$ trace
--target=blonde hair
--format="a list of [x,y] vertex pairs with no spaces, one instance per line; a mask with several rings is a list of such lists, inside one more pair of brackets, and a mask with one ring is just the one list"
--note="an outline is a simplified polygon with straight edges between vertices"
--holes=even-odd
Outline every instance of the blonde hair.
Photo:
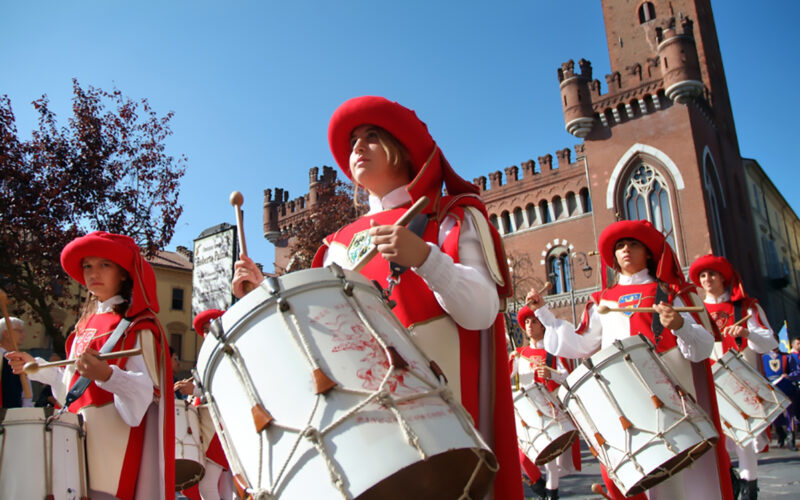
[[[409,179],[414,179],[413,163],[410,154],[405,146],[401,142],[385,129],[374,125],[369,126],[375,130],[380,144],[387,158],[388,162],[399,170],[405,169]],[[359,184],[353,180],[354,188],[354,192],[353,197],[354,205],[358,210],[361,206],[358,200],[359,196]]]

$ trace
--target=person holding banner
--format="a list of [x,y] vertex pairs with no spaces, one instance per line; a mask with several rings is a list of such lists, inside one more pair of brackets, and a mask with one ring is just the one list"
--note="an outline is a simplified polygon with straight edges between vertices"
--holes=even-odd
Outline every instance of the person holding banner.
[[[364,96],[347,100],[335,111],[329,123],[328,138],[334,158],[345,175],[369,194],[369,213],[326,238],[314,259],[314,267],[336,263],[349,269],[376,246],[381,257],[372,258],[359,272],[379,283],[397,305],[392,311],[408,329],[421,349],[440,365],[454,394],[471,415],[481,435],[497,456],[500,466],[494,481],[494,499],[515,500],[523,497],[510,387],[508,380],[504,327],[501,312],[512,289],[501,238],[490,222],[477,187],[456,174],[423,123],[412,110],[382,97]],[[244,281],[259,283],[263,277],[249,259],[243,259],[235,265],[234,294],[242,294]],[[430,203],[408,228],[394,224],[410,207],[424,196]]]
[[[704,304],[722,336],[720,344],[721,350],[717,355],[721,356],[731,349],[739,351],[747,362],[759,371],[760,355],[778,347],[774,333],[766,319],[766,315],[756,299],[747,296],[738,274],[727,259],[709,254],[699,258],[691,265],[689,272],[690,280],[705,291]],[[729,452],[733,451],[737,454],[741,493],[739,499],[750,500],[757,498],[757,482],[758,472],[757,453],[769,443],[765,435],[761,435],[748,447],[742,448],[731,440],[725,440]]]
[[[174,400],[172,396],[172,375],[165,335],[155,315],[159,309],[154,271],[132,238],[122,235],[98,231],[78,238],[66,245],[61,254],[61,264],[67,274],[87,288],[89,293],[80,318],[66,345],[68,358],[75,361],[66,368],[44,367],[30,377],[35,380],[50,385],[59,402],[65,403],[69,411],[83,415],[86,428],[86,441],[90,495],[92,499],[153,500],[174,498]],[[34,360],[28,353],[12,352],[6,355],[15,373],[22,373],[25,364]],[[97,359],[98,352],[110,353],[133,349],[140,350],[140,354],[105,360]],[[46,366],[44,359],[36,359],[37,363]]]

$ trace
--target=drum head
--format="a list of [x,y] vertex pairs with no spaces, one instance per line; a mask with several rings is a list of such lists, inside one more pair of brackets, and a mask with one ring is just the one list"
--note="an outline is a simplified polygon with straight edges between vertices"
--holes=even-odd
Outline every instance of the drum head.
[[191,487],[198,483],[204,477],[204,467],[197,462],[192,460],[176,459],[175,462],[175,479],[176,491],[180,491]]
[[691,464],[717,443],[717,437],[700,442],[694,447],[684,451],[662,464],[641,480],[633,485],[630,490],[624,492],[625,496],[633,496],[643,492],[664,481]]
[[579,436],[579,431],[575,430],[571,430],[558,437],[541,451],[534,462],[538,466],[544,465],[555,459],[568,449]]
[[418,500],[437,500],[445,498],[462,498],[465,488],[477,466],[478,470],[470,488],[468,498],[484,498],[490,489],[498,464],[493,454],[483,449],[458,449],[436,455],[405,468],[373,486],[357,497],[357,500],[404,500],[411,498]]

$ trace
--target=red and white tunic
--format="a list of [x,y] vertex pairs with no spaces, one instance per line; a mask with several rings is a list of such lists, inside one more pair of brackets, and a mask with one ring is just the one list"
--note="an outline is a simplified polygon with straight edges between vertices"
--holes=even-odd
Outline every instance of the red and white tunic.
[[[474,195],[443,199],[443,213],[431,217],[422,236],[430,248],[430,253],[423,264],[404,273],[390,297],[398,303],[393,312],[406,327],[422,350],[441,367],[454,394],[475,420],[478,429],[494,451],[501,465],[495,481],[495,498],[513,498],[505,490],[517,491],[521,481],[513,416],[513,409],[505,359],[503,325],[497,288],[502,279],[498,263],[501,258],[495,252],[482,204]],[[370,196],[370,212],[327,238],[315,257],[314,266],[336,263],[348,269],[372,246],[368,234],[372,221],[380,225],[394,224],[410,205],[411,197],[403,186],[381,198]],[[387,260],[375,257],[360,272],[386,288],[390,270]],[[491,380],[481,381],[479,376],[482,356],[481,338],[488,340]],[[487,393],[480,392],[481,382],[494,395],[483,400]]]
[[[70,412],[83,414],[85,421],[90,494],[92,498],[149,499],[164,498],[164,459],[160,457],[164,444],[161,438],[164,425],[173,425],[174,413],[167,415],[160,394],[171,394],[171,384],[167,384],[160,339],[155,338],[159,329],[147,319],[130,327],[112,350],[142,348],[143,355],[106,360],[112,369],[112,376],[105,382],[96,381],[90,384],[86,390],[69,408]],[[88,348],[99,350],[122,319],[111,308],[123,300],[117,296],[98,304],[97,312],[88,318],[80,330],[74,331],[67,340],[67,359],[74,359]],[[31,379],[50,385],[57,400],[63,402],[69,389],[80,376],[72,365],[67,368],[48,368],[31,375]]]

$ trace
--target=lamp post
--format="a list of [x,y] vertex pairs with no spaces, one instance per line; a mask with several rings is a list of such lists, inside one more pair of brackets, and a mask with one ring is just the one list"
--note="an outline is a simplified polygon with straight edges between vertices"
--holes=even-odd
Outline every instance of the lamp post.
[[[593,270],[589,263],[588,257],[597,253],[593,251],[588,253],[577,251],[567,253],[567,261],[568,269],[562,269],[561,272],[568,271],[569,275],[568,285],[569,283],[570,302],[572,313],[573,324],[577,324],[577,319],[575,309],[575,263],[577,262],[583,272],[585,277],[590,278]],[[553,282],[558,275],[552,269],[548,276]],[[567,285],[566,280],[562,284]],[[555,290],[559,289],[556,285]]]

